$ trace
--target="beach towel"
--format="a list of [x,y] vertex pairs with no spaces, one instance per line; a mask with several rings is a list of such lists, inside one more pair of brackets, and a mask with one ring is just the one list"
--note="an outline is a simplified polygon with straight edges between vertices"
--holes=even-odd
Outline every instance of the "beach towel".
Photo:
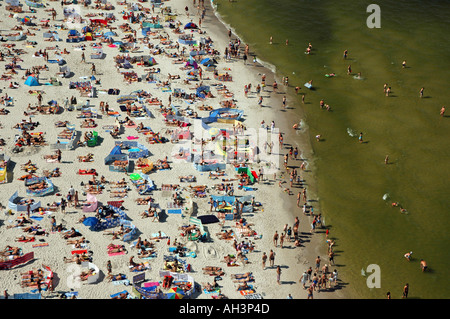
[[41,216],[31,216],[29,217],[37,221],[40,221],[44,218]]
[[123,255],[127,253],[123,251],[121,252],[116,252],[112,253],[108,252],[108,255],[111,256]]
[[30,239],[21,240],[23,239],[18,240],[18,242],[34,242],[35,241],[35,237],[34,237]]
[[220,293],[221,289],[219,288],[215,288],[214,290],[210,291],[206,290],[206,288],[204,288],[203,291],[203,293],[207,294]]
[[119,292],[115,294],[110,295],[111,298],[119,297],[121,294],[125,294],[129,295],[127,290],[123,290],[125,291]]
[[80,249],[76,250],[72,250],[71,253],[72,255],[76,254],[80,254],[87,253],[87,249]]
[[[82,247],[80,248],[87,249],[89,248],[89,245],[86,243],[83,243],[79,245]],[[73,249],[77,248],[75,244],[73,244],[72,247]]]
[[127,136],[127,139],[130,140],[134,140],[140,138],[137,136]]
[[[169,237],[163,232],[161,232],[161,237],[162,239],[167,238]],[[155,238],[159,236],[159,233],[152,233],[151,236],[153,238]]]
[[122,285],[122,284],[126,286],[130,285],[130,281],[127,279],[122,279],[124,280],[119,280],[113,281],[111,282],[115,285]]
[[[256,291],[252,288],[250,289],[244,290],[240,290],[240,294],[244,296],[254,294]],[[250,284],[249,286],[251,287]]]
[[152,288],[153,286],[156,290],[156,286],[157,287],[161,284],[158,282],[145,282],[147,283],[143,283],[143,287],[148,288]]
[[16,266],[27,262],[33,259],[34,259],[34,252],[31,252],[13,260],[6,261],[4,262],[0,262],[0,270],[10,269]]
[[182,210],[180,209],[169,209],[167,210],[168,214],[182,214]]

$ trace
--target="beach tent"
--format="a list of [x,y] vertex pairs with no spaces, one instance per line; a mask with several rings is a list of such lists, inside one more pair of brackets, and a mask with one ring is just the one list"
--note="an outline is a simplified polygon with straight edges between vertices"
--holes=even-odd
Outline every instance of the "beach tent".
[[97,218],[95,217],[88,217],[82,222],[85,226],[90,227],[95,227],[98,223],[99,222]]
[[195,23],[191,22],[187,23],[184,27],[184,29],[198,29],[198,27]]
[[189,54],[192,57],[193,56],[206,55],[206,51],[204,50],[191,50]]
[[39,8],[45,7],[44,6],[44,4],[39,0],[25,0],[26,5],[30,7]]
[[196,96],[202,98],[206,98],[206,94],[211,91],[209,86],[201,86],[196,89]]
[[110,38],[117,35],[114,33],[115,32],[109,31],[105,33],[104,32],[103,37],[108,38]]
[[39,86],[39,82],[38,81],[35,77],[30,75],[31,76],[28,76],[24,84],[30,86]]
[[148,63],[151,67],[152,66],[157,64],[156,60],[152,57],[150,57],[148,61]]
[[195,68],[193,69],[198,69],[198,65],[196,61],[190,60],[188,61],[187,61],[185,66],[188,67],[190,67],[188,66]]
[[11,6],[19,6],[20,4],[19,5],[19,0],[8,0],[4,1],[7,2],[5,3]]
[[208,67],[209,66],[213,66],[217,64],[217,61],[214,59],[212,59],[208,57],[203,59],[200,61],[200,65],[201,64]]

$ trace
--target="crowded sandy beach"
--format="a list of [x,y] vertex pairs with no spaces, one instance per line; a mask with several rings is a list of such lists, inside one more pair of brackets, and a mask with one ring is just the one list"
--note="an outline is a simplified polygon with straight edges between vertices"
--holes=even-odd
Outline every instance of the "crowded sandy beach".
[[126,299],[320,299],[343,298],[345,294],[335,261],[335,241],[321,213],[314,182],[314,167],[307,129],[302,125],[302,119],[290,114],[290,97],[296,93],[286,78],[281,79],[253,58],[252,49],[221,24],[208,1],[106,1],[86,2],[10,0],[2,2],[0,62],[2,66],[0,120],[0,230],[1,246],[0,279],[3,298]]

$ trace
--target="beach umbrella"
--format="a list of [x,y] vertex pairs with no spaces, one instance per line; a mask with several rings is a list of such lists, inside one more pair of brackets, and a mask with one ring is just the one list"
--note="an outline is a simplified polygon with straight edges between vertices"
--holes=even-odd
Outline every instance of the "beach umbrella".
[[89,227],[93,227],[94,226],[98,223],[98,219],[95,217],[90,217],[86,218],[83,222],[84,225]]
[[130,179],[135,181],[141,179],[141,176],[137,173],[133,173],[135,174],[130,174]]
[[182,299],[185,295],[184,291],[181,288],[177,287],[173,287],[175,288],[171,288],[166,295],[167,299]]
[[150,57],[148,61],[149,65],[152,66],[156,64],[157,63],[155,59],[152,57]]
[[32,19],[28,16],[26,16],[21,19],[21,23],[23,23],[28,24],[31,20]]

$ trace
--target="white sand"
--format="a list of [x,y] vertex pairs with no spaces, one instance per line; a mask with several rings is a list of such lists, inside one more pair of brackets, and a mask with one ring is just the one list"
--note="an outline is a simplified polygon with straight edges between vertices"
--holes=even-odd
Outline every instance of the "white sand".
[[[236,290],[237,284],[232,281],[230,274],[252,272],[256,281],[252,283],[257,293],[267,298],[285,298],[290,294],[295,298],[306,299],[306,292],[299,283],[301,273],[314,263],[316,255],[322,256],[322,265],[327,262],[325,238],[323,233],[307,235],[312,217],[303,215],[301,209],[295,208],[297,188],[290,197],[278,187],[279,178],[275,182],[270,175],[266,183],[255,184],[257,191],[248,193],[238,189],[235,181],[235,196],[254,194],[257,202],[262,202],[264,210],[244,216],[263,239],[254,240],[257,249],[248,255],[249,264],[238,263],[239,267],[228,267],[222,260],[225,255],[236,253],[230,241],[220,240],[214,235],[222,230],[218,223],[207,225],[212,241],[207,243],[196,243],[197,257],[183,258],[192,265],[191,275],[197,283],[213,282],[213,277],[201,273],[204,266],[221,266],[226,273],[219,283],[222,287],[221,292],[229,298],[245,298]],[[79,81],[82,76],[90,76],[90,62],[95,62],[101,85],[97,89],[119,88],[124,95],[142,89],[161,99],[166,106],[170,93],[163,92],[154,84],[140,83],[126,84],[114,66],[113,57],[119,53],[117,48],[103,47],[107,57],[103,60],[90,60],[91,42],[81,42],[87,45],[85,52],[87,64],[81,63],[81,52],[74,50],[75,44],[65,42],[67,31],[58,30],[63,42],[44,42],[41,29],[26,40],[39,42],[34,48],[25,47],[24,41],[14,42],[17,48],[23,49],[28,53],[18,56],[25,61],[17,63],[25,69],[35,65],[45,65],[44,58],[32,58],[32,53],[50,46],[58,45],[61,52],[65,47],[71,53],[63,56],[75,76],[68,79],[58,77],[63,86],[28,87],[22,83],[23,70],[12,79],[20,84],[19,89],[8,89],[9,80],[4,82],[2,92],[14,97],[14,107],[9,107],[10,115],[0,115],[0,135],[7,143],[3,150],[15,165],[9,182],[0,186],[0,202],[6,206],[10,196],[18,189],[20,196],[25,197],[25,185],[17,179],[25,173],[19,168],[29,159],[38,166],[37,174],[41,176],[43,171],[59,167],[63,177],[51,178],[59,192],[65,195],[72,184],[80,193],[80,200],[85,201],[80,183],[87,183],[90,177],[77,175],[78,168],[94,168],[109,181],[117,181],[127,176],[123,173],[110,172],[103,161],[112,149],[115,141],[101,127],[114,124],[114,118],[104,115],[97,122],[102,143],[94,148],[80,147],[62,154],[63,164],[47,163],[42,156],[54,153],[48,146],[31,149],[26,147],[23,153],[11,154],[14,136],[21,133],[11,127],[25,118],[23,113],[29,103],[36,105],[37,97],[26,93],[31,89],[45,90],[42,101],[57,100],[61,106],[65,97],[76,96],[80,104],[85,101],[76,90],[68,90],[70,81]],[[288,137],[295,136],[302,155],[310,160],[312,154],[308,145],[308,131],[293,135],[291,125],[301,119],[292,119],[290,123],[274,114],[281,104],[282,94],[269,93],[273,89],[268,85],[263,105],[270,106],[261,108],[257,104],[255,88],[260,81],[261,73],[267,73],[267,84],[271,85],[273,76],[267,69],[253,64],[250,58],[245,67],[242,60],[223,61],[223,52],[228,40],[225,27],[218,22],[207,2],[207,12],[201,28],[214,42],[213,47],[221,53],[217,69],[223,74],[225,67],[235,81],[225,83],[234,96],[239,109],[244,110],[246,127],[258,129],[262,120],[269,124],[273,120],[287,132],[284,143],[293,143]],[[89,242],[89,250],[93,252],[93,261],[102,271],[99,282],[74,288],[82,299],[102,299],[123,290],[132,291],[131,286],[117,286],[105,279],[107,261],[112,260],[113,274],[124,273],[130,281],[136,273],[128,271],[128,261],[131,255],[139,262],[136,250],[129,248],[130,244],[90,230],[82,224],[76,223],[83,213],[80,209],[69,207],[66,214],[53,213],[58,224],[63,223],[67,229],[75,226]],[[0,231],[2,250],[6,245],[19,246],[26,253],[34,250],[36,260],[13,269],[0,271],[0,289],[7,289],[9,294],[29,292],[29,288],[20,288],[20,273],[46,265],[50,266],[56,275],[55,292],[67,292],[71,289],[70,278],[74,271],[63,261],[63,257],[69,257],[72,249],[59,233],[35,237],[49,243],[47,247],[32,248],[33,243],[18,243],[13,240],[24,233],[20,228],[7,228],[19,213],[12,216],[1,215],[3,222]],[[142,219],[140,215],[144,208],[134,202],[140,196],[131,184],[132,189],[125,200],[126,213],[142,239],[148,239],[151,234],[161,231],[170,236],[172,243],[175,238],[183,240],[177,227],[188,224],[188,219],[169,213],[163,222],[153,222],[150,218]],[[163,184],[189,184],[179,182],[178,177],[191,174],[197,176],[197,185],[213,185],[219,182],[208,178],[208,173],[197,172],[190,163],[172,163],[172,169],[150,174],[151,178],[159,188]],[[76,118],[80,111],[65,112],[57,115],[37,115],[32,119],[41,123],[36,131],[44,131],[47,144],[55,143],[57,134],[63,129],[54,127],[54,122],[67,120],[84,133],[87,129],[80,129],[81,119]],[[299,216],[305,242],[302,247],[295,248],[292,243],[285,243],[285,248],[274,247],[271,240],[276,229],[280,234],[285,224],[292,226],[295,216]],[[197,83],[184,84],[185,72],[166,55],[154,55],[160,69],[162,80],[166,74],[180,75],[181,79],[172,81],[172,88],[183,88],[190,94]],[[119,140],[125,140],[125,136],[140,136],[137,141],[147,146],[151,153],[150,160],[155,161],[171,155],[178,145],[172,143],[148,145],[145,136],[128,127]],[[199,19],[191,1],[169,1],[163,3],[179,14],[176,18],[183,26],[192,19],[195,24]],[[155,242],[158,256],[150,261],[151,269],[145,272],[146,281],[160,281],[159,271],[163,268],[163,255],[169,255],[167,240]],[[262,271],[261,260],[262,252],[269,253],[270,248],[276,252],[275,265],[282,266],[281,285],[276,284],[276,268],[271,266]],[[149,126],[156,132],[166,132],[163,118],[155,106],[150,106],[155,118],[136,121]],[[112,109],[120,111],[114,95],[101,94],[89,100],[99,112],[99,101],[108,102]],[[125,244],[129,254],[109,257],[105,248],[109,243]],[[2,35],[8,34],[17,22],[2,9],[1,23]],[[209,198],[193,200],[197,208],[193,214],[202,215],[209,214]],[[170,200],[165,191],[153,191],[152,197],[163,209]],[[49,70],[40,73],[41,84],[60,70],[58,65],[47,63]],[[314,199],[314,182],[310,171],[301,174],[308,184],[308,199]],[[120,13],[125,7],[115,3],[114,13],[117,19],[112,25],[116,27],[126,22]],[[342,298],[342,291],[314,293],[314,298]],[[212,94],[217,98],[205,100],[204,104],[218,108],[221,98],[212,85]],[[47,2],[57,10],[57,20],[49,23],[61,24],[63,17],[60,2]],[[77,156],[94,153],[94,163],[78,163]],[[59,202],[61,197],[53,194],[40,198],[43,206],[54,201]],[[50,13],[41,8],[35,14],[37,25],[41,19],[52,17]],[[103,205],[111,199],[108,191],[96,196]],[[203,72],[203,76],[213,80],[204,80],[204,86],[216,83],[211,72]],[[139,43],[140,51],[131,55],[150,55],[149,50]],[[243,86],[252,83],[252,91],[247,99],[244,95]],[[50,219],[46,217],[37,224],[49,230]],[[177,36],[162,22],[167,33],[175,43]],[[226,171],[229,179],[235,175],[234,168],[229,164]],[[211,294],[195,293],[194,298],[211,298]],[[144,68],[134,65],[133,70],[140,75],[144,74]],[[235,221],[226,221],[224,229],[234,228]],[[142,38],[138,23],[131,27],[136,29],[138,39]],[[188,4],[191,16],[187,18],[184,8]],[[172,99],[174,104],[186,108],[185,104]],[[43,296],[54,297],[58,295],[45,292]],[[207,112],[198,111],[200,116],[207,116]],[[53,51],[49,51],[49,60],[54,57]],[[193,32],[194,38],[199,39],[201,35]],[[280,91],[285,89],[278,80]],[[186,191],[182,191],[183,197],[190,194]],[[103,12],[92,8],[90,12]],[[151,37],[152,44],[159,42]],[[220,194],[210,189],[210,194]],[[144,7],[150,7],[150,3],[144,3]],[[82,8],[83,16],[88,8]],[[256,163],[252,169],[259,170]],[[177,49],[166,49],[168,53]],[[208,254],[212,249],[216,255]],[[156,8],[155,15],[161,12]],[[115,40],[122,39],[120,34]],[[285,173],[284,180],[289,182]]]

